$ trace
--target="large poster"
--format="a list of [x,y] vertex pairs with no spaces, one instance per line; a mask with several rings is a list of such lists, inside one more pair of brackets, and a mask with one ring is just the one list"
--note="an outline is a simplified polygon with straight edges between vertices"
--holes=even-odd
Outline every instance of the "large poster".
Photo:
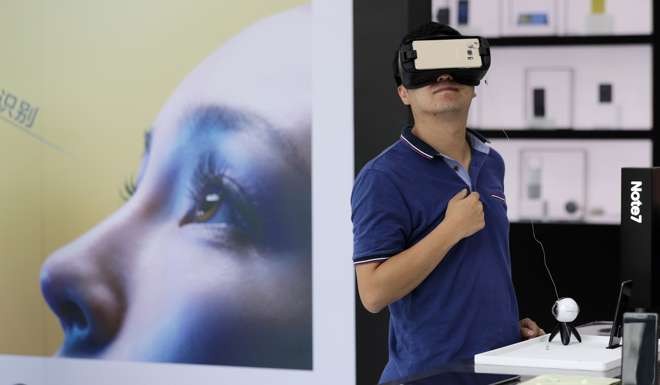
[[[312,198],[313,153],[312,149],[313,49],[312,5],[300,0],[257,1],[135,2],[39,1],[7,1],[0,16],[0,33],[10,38],[0,61],[0,285],[0,354],[15,367],[38,357],[61,357],[38,364],[56,371],[67,365],[78,365],[78,372],[94,371],[92,361],[108,362],[99,368],[126,368],[127,362],[294,369],[298,376],[323,369],[327,353],[318,337],[324,327],[317,314],[323,291],[313,277],[321,253],[313,253]],[[352,276],[347,274],[346,287],[336,292],[351,300],[343,317],[352,320]],[[334,327],[353,338],[345,324]],[[344,177],[350,190],[351,164]],[[234,378],[250,378],[239,370]]]

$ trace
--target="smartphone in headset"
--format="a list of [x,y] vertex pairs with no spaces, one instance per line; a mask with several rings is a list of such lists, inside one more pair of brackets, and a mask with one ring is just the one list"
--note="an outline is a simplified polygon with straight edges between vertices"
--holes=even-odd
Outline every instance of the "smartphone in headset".
[[658,315],[655,313],[624,313],[623,317],[622,372],[622,385],[656,385],[656,374],[658,343],[657,329]]

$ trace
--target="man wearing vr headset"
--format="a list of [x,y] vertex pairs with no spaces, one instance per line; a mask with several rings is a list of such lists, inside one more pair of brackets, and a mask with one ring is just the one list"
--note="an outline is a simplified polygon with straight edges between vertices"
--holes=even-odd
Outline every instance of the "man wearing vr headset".
[[393,63],[398,95],[411,112],[412,123],[403,128],[400,139],[365,165],[357,177],[351,198],[354,229],[354,261],[361,300],[366,309],[375,313],[388,306],[390,313],[389,360],[381,376],[383,382],[429,371],[451,361],[472,358],[474,354],[503,346],[543,334],[543,330],[528,318],[518,322],[517,300],[511,278],[509,247],[509,231],[503,187],[504,161],[484,137],[466,127],[469,107],[477,86],[491,65],[487,40],[477,37],[465,37],[450,27],[435,23],[429,23],[404,36]]

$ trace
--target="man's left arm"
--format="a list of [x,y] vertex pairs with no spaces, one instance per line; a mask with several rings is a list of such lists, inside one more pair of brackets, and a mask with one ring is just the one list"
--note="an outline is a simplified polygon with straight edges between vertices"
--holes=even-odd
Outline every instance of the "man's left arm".
[[525,319],[520,320],[520,327],[521,337],[524,339],[528,339],[533,338],[544,335],[545,331],[541,328],[532,320],[528,318],[523,318]]
[[[520,334],[523,339],[529,339],[537,337],[545,334],[545,331],[536,324],[536,322],[528,318],[525,318],[519,321]],[[501,175],[499,175],[499,179],[503,186],[504,182],[505,166],[504,160],[499,153],[495,152],[500,164],[501,168]]]

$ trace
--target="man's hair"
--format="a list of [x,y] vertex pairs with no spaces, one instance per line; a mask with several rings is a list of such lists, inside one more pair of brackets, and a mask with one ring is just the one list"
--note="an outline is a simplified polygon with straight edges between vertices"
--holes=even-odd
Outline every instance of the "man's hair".
[[402,83],[401,77],[399,73],[399,68],[398,61],[399,51],[404,42],[414,40],[427,38],[440,35],[449,36],[461,36],[461,34],[456,30],[447,25],[434,22],[430,22],[419,26],[415,29],[404,36],[396,50],[392,64],[394,79],[398,88]]

